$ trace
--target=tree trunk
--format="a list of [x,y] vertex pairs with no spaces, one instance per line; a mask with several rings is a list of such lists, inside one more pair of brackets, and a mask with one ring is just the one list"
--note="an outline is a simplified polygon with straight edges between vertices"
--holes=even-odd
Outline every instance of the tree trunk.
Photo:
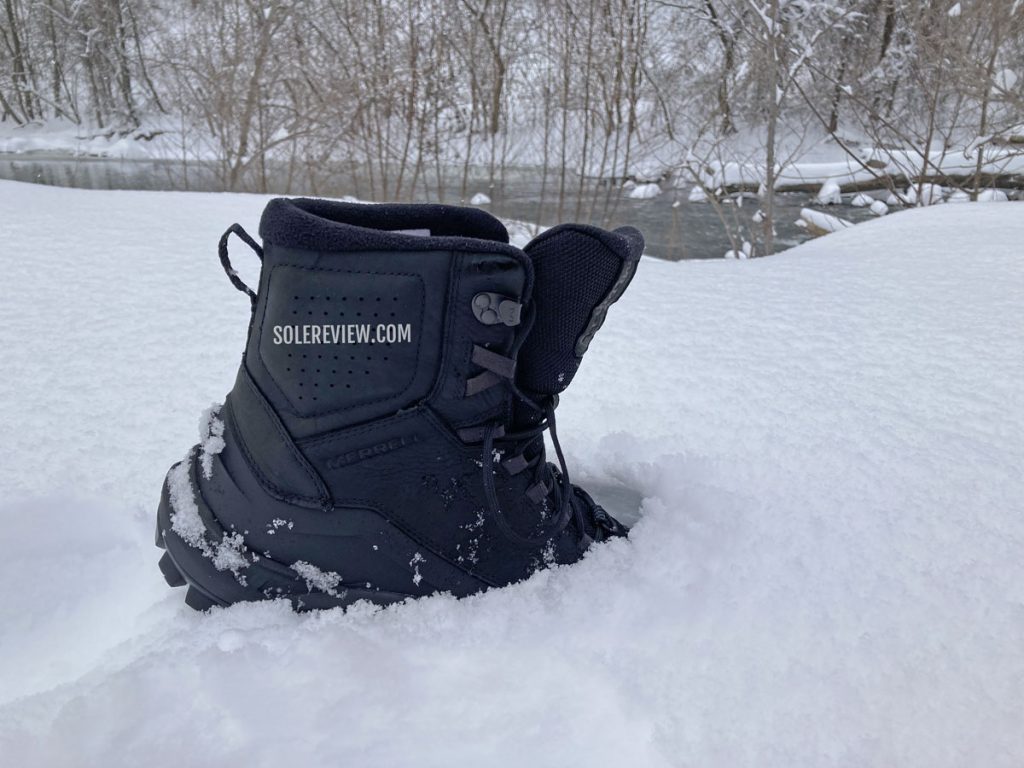
[[779,42],[779,0],[771,0],[769,10],[772,26],[771,30],[766,29],[766,51],[768,58],[768,86],[770,106],[768,118],[766,142],[765,177],[763,196],[763,210],[762,233],[765,255],[772,255],[774,251],[774,205],[776,173],[775,165],[776,159],[776,135],[781,106],[779,82],[779,52],[777,46]]
[[19,23],[14,6],[14,0],[5,0],[5,11],[9,25],[13,60],[13,70],[11,77],[15,92],[15,99],[20,110],[24,121],[31,121],[36,118],[28,85],[29,81],[26,68],[27,64],[19,31]]
[[725,27],[711,0],[705,0],[705,6],[723,50],[723,68],[717,91],[718,106],[721,117],[721,133],[726,134],[736,133],[731,107],[729,89],[729,83],[735,68],[735,41],[733,37]]

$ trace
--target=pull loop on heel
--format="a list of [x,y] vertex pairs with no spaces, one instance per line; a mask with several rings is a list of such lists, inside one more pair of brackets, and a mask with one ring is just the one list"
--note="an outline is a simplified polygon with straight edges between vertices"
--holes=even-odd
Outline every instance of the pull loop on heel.
[[236,271],[231,265],[228,254],[228,239],[232,233],[236,235],[254,251],[262,263],[263,257],[263,249],[244,229],[240,224],[234,222],[220,238],[218,246],[218,256],[225,273],[234,287],[249,296],[251,303],[254,309],[257,301],[257,294],[241,279]]

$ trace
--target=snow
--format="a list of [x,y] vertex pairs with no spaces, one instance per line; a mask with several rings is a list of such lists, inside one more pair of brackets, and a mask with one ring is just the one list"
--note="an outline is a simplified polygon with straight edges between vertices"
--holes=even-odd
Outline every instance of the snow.
[[310,563],[300,560],[290,565],[305,581],[310,591],[317,590],[332,596],[339,596],[338,586],[342,580],[338,573],[331,571],[325,571]]
[[1011,91],[1017,83],[1018,77],[1016,71],[1008,68],[1004,68],[997,72],[994,77],[994,83],[997,89],[1003,91]]
[[857,193],[851,200],[850,205],[854,207],[869,207],[876,201],[872,196],[865,193]]
[[922,183],[919,199],[920,204],[925,205],[933,205],[942,202],[945,196],[945,189],[941,185],[930,183]]
[[243,571],[251,564],[246,554],[245,543],[241,533],[231,533],[225,532],[221,541],[211,545],[204,535],[205,529],[194,495],[194,487],[188,473],[187,456],[185,460],[175,465],[168,475],[168,486],[171,508],[171,526],[173,531],[195,548],[202,550],[203,554],[213,563],[217,570],[232,572],[242,585],[246,583]]
[[[163,473],[196,439],[196,416],[232,386],[249,318],[249,303],[229,286],[216,259],[216,238],[234,220],[254,233],[265,196],[67,190],[0,182],[4,280],[0,282],[0,423],[4,424],[0,487],[4,553],[0,568],[0,754],[9,765],[314,765],[863,766],[1016,768],[1024,762],[1024,476],[1024,330],[1019,315],[1024,286],[1024,203],[944,205],[906,210],[842,230],[767,259],[667,263],[645,258],[629,291],[612,310],[558,411],[558,429],[575,480],[635,526],[630,538],[599,547],[577,565],[542,573],[520,585],[459,601],[442,596],[396,606],[298,615],[277,602],[195,614],[161,580],[151,538]],[[257,261],[239,248],[236,266],[251,285]]]
[[752,257],[753,253],[753,243],[744,240],[738,250],[729,249],[724,255],[724,259],[747,259]]
[[534,223],[511,219],[501,219],[509,234],[509,242],[514,245],[520,248],[524,247],[528,242],[549,228]]
[[812,232],[818,234],[832,233],[853,226],[852,222],[823,212],[808,208],[802,208],[800,212],[800,218],[798,222],[805,226]]
[[842,204],[840,185],[834,181],[830,180],[824,183],[817,194],[816,199],[816,203],[824,205]]
[[[884,163],[884,171],[894,175],[901,173],[912,176],[918,174],[925,163],[925,154],[921,151],[910,149],[877,148],[864,151],[862,155],[863,160]],[[927,164],[932,174],[938,169],[942,174],[953,175],[959,174],[968,175],[975,173],[976,155],[972,152],[967,152],[965,147],[933,150],[927,153]],[[1017,175],[1024,173],[1024,154],[1014,148],[986,147],[982,173]]]
[[628,197],[632,199],[650,199],[656,197],[661,194],[662,190],[657,183],[642,183],[636,185],[633,189],[628,192]]
[[947,15],[952,18],[958,18],[961,14],[961,4],[958,2],[951,6],[947,12]]
[[470,204],[476,206],[490,205],[492,201],[490,197],[484,193],[478,192],[473,195],[470,200]]
[[225,446],[223,435],[224,431],[224,422],[219,418],[220,404],[214,404],[204,411],[200,419],[199,437],[201,469],[206,478],[211,478],[213,457],[221,452]]
[[979,191],[977,198],[979,202],[1007,202],[1008,198],[1007,194],[1001,190],[995,189],[987,189]]
[[881,216],[886,215],[889,211],[889,206],[884,202],[880,200],[874,200],[870,204],[869,208],[871,212],[877,216]]

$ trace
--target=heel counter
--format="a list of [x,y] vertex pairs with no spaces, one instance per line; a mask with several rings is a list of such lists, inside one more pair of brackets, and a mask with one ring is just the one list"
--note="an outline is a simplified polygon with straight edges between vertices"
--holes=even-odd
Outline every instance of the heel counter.
[[290,433],[250,375],[244,362],[239,369],[234,387],[227,397],[222,414],[226,426],[225,436],[233,437],[241,454],[264,489],[274,498],[307,507],[323,507],[329,505],[330,498],[326,485],[295,443]]

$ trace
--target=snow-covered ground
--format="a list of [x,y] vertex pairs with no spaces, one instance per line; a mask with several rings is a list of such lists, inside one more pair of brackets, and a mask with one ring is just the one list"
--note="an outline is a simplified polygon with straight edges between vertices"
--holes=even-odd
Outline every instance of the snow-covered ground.
[[[224,280],[214,252],[217,236],[236,219],[253,233],[265,198],[240,195],[82,191],[0,182],[0,417],[3,451],[0,466],[0,763],[13,766],[453,766],[857,766],[1018,768],[1024,761],[1024,282],[1024,203],[972,204],[909,210],[829,235],[767,260],[642,263],[633,287],[612,311],[559,410],[559,429],[575,477],[636,526],[631,537],[594,550],[582,563],[464,601],[438,597],[388,608],[296,615],[285,605],[266,603],[196,614],[159,577],[152,521],[164,472],[195,441],[200,413],[231,386],[246,329],[249,303]],[[254,265],[239,246],[236,259],[251,277]]]

